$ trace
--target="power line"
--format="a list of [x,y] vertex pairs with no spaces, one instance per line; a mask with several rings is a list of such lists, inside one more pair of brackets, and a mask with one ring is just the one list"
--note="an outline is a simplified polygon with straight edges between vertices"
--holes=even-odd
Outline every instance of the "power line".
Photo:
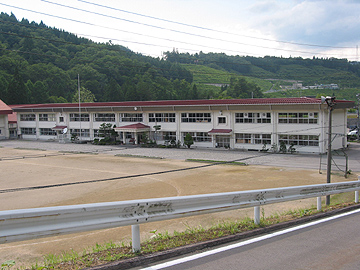
[[[337,55],[335,54],[326,54],[314,52],[299,51],[275,48],[263,46],[244,43],[232,41],[216,38],[185,32],[163,27],[155,26],[156,25],[147,24],[125,19],[120,18],[108,15],[90,11],[65,5],[60,4],[51,2],[46,0],[40,0],[47,3],[64,7],[76,10],[101,16],[133,23],[155,28],[163,30],[166,30],[198,37],[214,40],[236,44],[262,48],[297,53],[301,53],[313,55]],[[0,3],[2,5],[40,14],[61,19],[89,25],[103,28],[113,30],[124,32],[124,30],[117,29],[110,27],[97,25],[92,23],[71,19],[59,16],[40,12],[18,7]],[[183,41],[170,40],[175,42],[184,43]],[[225,49],[227,51],[231,51],[239,53],[240,52],[236,51]],[[143,35],[138,33],[131,32],[132,34]],[[196,50],[184,48],[182,49],[187,50],[191,50],[195,51]],[[155,37],[154,38],[162,39],[164,38]],[[130,41],[122,41],[125,42],[132,42]],[[154,46],[160,46],[158,45],[151,45]],[[147,45],[146,43],[141,45]],[[215,48],[221,50],[221,48]],[[204,46],[202,45],[196,45],[199,46]]]
[[234,44],[243,45],[261,48],[277,50],[282,51],[292,52],[313,54],[317,54],[319,53],[291,50],[275,48],[264,46],[245,43],[226,40],[225,39],[215,38],[197,34],[181,31],[169,28],[139,22],[122,18],[117,17],[104,14],[87,10],[82,9],[70,6],[52,2],[47,0],[40,0],[42,1],[51,4],[76,10],[92,14],[109,18],[123,21],[141,25],[158,29],[163,30],[165,30],[177,33],[184,34],[197,37],[214,40],[230,43]]
[[[21,37],[46,41],[59,43],[64,44],[68,44],[76,46],[89,47],[97,47],[97,44],[94,43],[90,44],[77,44],[73,42],[64,41],[59,39],[59,40],[50,39],[46,38],[30,36],[28,35],[24,35],[0,31],[1,34]],[[226,64],[228,63],[233,65],[242,66],[252,66],[252,65],[260,67],[272,67],[275,65],[268,65],[264,64],[258,65],[250,63],[239,63],[220,61],[206,61],[204,62],[219,64]],[[65,56],[61,56],[44,54],[35,53],[17,50],[13,50],[4,48],[1,49],[20,53],[37,55],[39,56],[54,57],[69,58]],[[209,72],[193,71],[194,74],[213,75],[217,75],[222,71],[216,72]],[[111,46],[106,48],[109,50],[118,51],[130,52],[129,51],[116,46]],[[141,67],[143,66],[129,65],[124,66],[137,67]],[[26,27],[29,25],[24,25],[20,23],[16,23],[22,26]],[[239,75],[237,74],[231,74],[230,72],[229,76],[234,75]],[[159,68],[154,68],[160,70],[166,70]],[[299,59],[293,58],[293,60],[301,60]],[[47,30],[52,31],[52,28]],[[0,20],[1,23],[5,21]],[[200,59],[201,62],[205,60]],[[30,27],[34,28],[34,26],[29,26]],[[145,42],[140,44],[146,44]],[[310,78],[314,76],[308,76]],[[14,22],[10,24],[15,24]],[[153,44],[152,44],[154,46],[158,46]],[[225,75],[228,76],[228,74]],[[304,78],[304,76],[301,77]]]
[[314,44],[300,43],[295,42],[283,41],[272,39],[262,38],[251,36],[246,35],[242,35],[230,32],[225,31],[221,31],[205,27],[193,25],[175,21],[165,19],[151,16],[125,10],[116,8],[87,1],[81,0],[77,0],[77,1],[85,3],[92,5],[109,9],[117,11],[135,15],[152,19],[171,23],[189,27],[196,28],[202,30],[206,30],[218,33],[222,33],[241,37],[251,38],[259,40],[270,41],[281,43],[297,45],[315,47],[332,48],[345,49],[350,48],[354,48],[352,47],[341,47],[337,46],[321,45]]

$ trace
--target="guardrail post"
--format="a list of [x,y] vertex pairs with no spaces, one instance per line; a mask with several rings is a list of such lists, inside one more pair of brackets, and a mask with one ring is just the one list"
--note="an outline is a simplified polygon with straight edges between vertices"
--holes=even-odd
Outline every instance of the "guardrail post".
[[359,191],[355,191],[355,203],[358,203],[359,201]]
[[255,206],[254,209],[254,223],[257,225],[261,224],[260,223],[260,206]]
[[134,225],[131,225],[132,235],[132,250],[134,253],[139,252],[140,252],[141,248],[140,247],[140,228],[138,224]]
[[317,197],[317,209],[319,212],[322,208],[321,197]]

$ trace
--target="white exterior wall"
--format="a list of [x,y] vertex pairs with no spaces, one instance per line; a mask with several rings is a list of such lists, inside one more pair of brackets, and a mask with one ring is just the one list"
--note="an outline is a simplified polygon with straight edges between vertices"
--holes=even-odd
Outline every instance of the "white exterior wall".
[[[230,148],[237,149],[250,149],[261,150],[264,144],[242,143],[236,142],[236,133],[257,134],[271,134],[271,144],[277,144],[279,147],[279,134],[307,135],[314,135],[319,136],[319,146],[295,146],[296,150],[302,152],[313,152],[322,153],[326,152],[327,144],[328,113],[319,106],[317,110],[313,107],[308,110],[304,109],[304,105],[297,107],[295,103],[294,106],[283,109],[272,109],[267,105],[264,110],[258,109],[217,109],[213,108],[205,109],[198,109],[194,108],[182,109],[157,108],[153,110],[151,108],[135,111],[123,111],[125,112],[107,110],[92,112],[82,111],[83,114],[88,112],[90,121],[86,122],[70,121],[70,113],[79,113],[75,108],[73,112],[36,112],[36,121],[20,121],[20,114],[28,114],[34,112],[18,112],[18,134],[23,127],[36,128],[36,135],[28,135],[22,134],[22,138],[27,139],[52,140],[58,139],[58,135],[48,136],[40,135],[40,128],[52,128],[56,125],[67,126],[68,130],[73,129],[84,129],[90,129],[90,137],[81,138],[87,140],[94,140],[94,129],[99,129],[102,122],[97,122],[93,120],[96,113],[115,113],[115,122],[109,122],[118,127],[134,124],[139,122],[120,122],[120,113],[143,113],[143,119],[142,123],[149,126],[151,131],[150,138],[153,134],[155,125],[161,125],[160,132],[176,132],[176,140],[183,142],[183,133],[190,132],[202,132],[206,133],[213,129],[229,129],[233,131],[227,135],[230,139]],[[318,124],[299,124],[279,123],[279,119],[278,114],[282,112],[288,113],[293,112],[299,113],[304,112],[318,112]],[[235,113],[246,113],[244,112],[261,113],[271,113],[271,123],[235,123]],[[346,109],[338,109],[333,111],[333,133],[346,134]],[[211,122],[181,122],[181,113],[211,113]],[[149,122],[149,113],[175,113],[175,122]],[[346,137],[342,136],[337,136],[333,142],[333,149],[338,149],[346,146]],[[217,135],[212,135],[212,140],[209,142],[194,142],[194,147],[215,147],[216,143],[215,139]],[[55,121],[39,121],[39,113],[55,114]],[[218,117],[226,117],[226,123],[218,123]],[[0,129],[4,128],[4,120],[0,115]],[[158,143],[165,143],[161,139]],[[64,120],[60,123],[60,117]],[[271,147],[270,143],[267,148]]]
[[0,114],[0,140],[9,138],[8,122],[8,118],[7,114]]

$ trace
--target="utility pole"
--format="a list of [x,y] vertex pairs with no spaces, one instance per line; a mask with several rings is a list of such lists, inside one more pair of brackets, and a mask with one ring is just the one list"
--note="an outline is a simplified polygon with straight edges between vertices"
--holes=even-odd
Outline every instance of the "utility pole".
[[360,121],[359,123],[360,119],[360,93],[358,93],[357,95],[356,93],[357,103],[357,132],[356,137],[357,135],[357,141],[359,141],[360,137]]
[[[335,97],[332,97],[328,96],[326,97],[321,97],[322,102],[326,102],[328,106],[328,115],[329,119],[328,120],[329,124],[328,129],[328,140],[327,159],[327,183],[331,183],[331,170],[332,156],[331,152],[332,134],[332,112],[336,103],[335,102]],[[327,195],[326,198],[326,204],[327,206],[330,205],[330,195]]]

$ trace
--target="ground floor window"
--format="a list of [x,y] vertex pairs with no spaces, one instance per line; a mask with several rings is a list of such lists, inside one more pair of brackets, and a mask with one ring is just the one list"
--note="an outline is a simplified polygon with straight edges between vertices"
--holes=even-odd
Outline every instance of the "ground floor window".
[[72,135],[79,137],[90,137],[90,130],[88,129],[81,129],[81,135],[80,133],[80,129],[70,129],[71,136]]
[[21,128],[21,134],[24,135],[36,135],[36,128]]
[[170,141],[174,140],[175,142],[176,138],[176,132],[164,131],[162,133],[162,140],[166,141]]
[[236,143],[249,144],[271,144],[271,134],[260,134],[242,133],[236,133],[235,135]]
[[319,136],[315,135],[294,135],[284,134],[280,134],[279,137],[279,143],[281,143],[283,142],[288,145],[311,146],[319,146]]
[[57,135],[57,132],[56,131],[51,129],[52,128],[40,128],[40,135]]
[[182,134],[183,140],[188,133],[192,136],[194,142],[210,142],[212,141],[212,137],[206,132],[183,132]]

